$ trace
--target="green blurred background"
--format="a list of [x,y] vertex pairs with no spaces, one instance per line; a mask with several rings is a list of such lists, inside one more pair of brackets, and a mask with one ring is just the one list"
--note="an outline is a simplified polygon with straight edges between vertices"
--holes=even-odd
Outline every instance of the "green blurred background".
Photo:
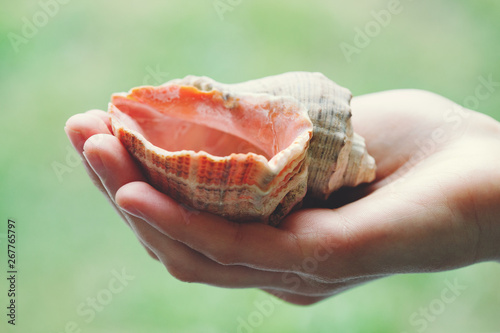
[[[421,1],[401,0],[401,13],[392,15],[390,23],[377,29],[373,13],[388,8],[390,0],[338,1],[245,0],[197,1],[107,1],[44,0],[2,2],[0,13],[0,139],[1,277],[6,273],[6,218],[16,220],[18,236],[18,314],[15,328],[6,324],[7,284],[3,277],[0,292],[1,332],[181,332],[236,332],[242,320],[254,325],[241,332],[500,332],[500,265],[488,263],[444,273],[395,276],[360,287],[310,307],[299,307],[279,302],[269,307],[270,297],[258,290],[226,290],[203,285],[182,283],[170,277],[163,266],[150,259],[131,233],[88,179],[81,164],[75,161],[63,130],[66,119],[72,115],[93,108],[105,109],[112,93],[143,84],[157,84],[189,74],[206,75],[223,82],[237,82],[293,70],[320,71],[357,95],[394,88],[417,88],[434,91],[461,104],[474,94],[480,76],[500,82],[500,1],[435,0]],[[340,49],[342,43],[354,44],[356,29],[371,28],[369,41],[348,59]],[[500,120],[500,90],[495,90],[489,98],[480,100],[475,109]],[[123,269],[134,278],[109,300],[108,283]],[[452,303],[440,308],[441,293],[448,286],[446,281],[466,286]],[[82,314],[88,298],[98,296],[107,303],[94,316]],[[437,314],[422,322],[419,310],[431,306]],[[64,173],[54,171],[54,166],[65,166]],[[266,311],[260,310],[256,303],[269,305]],[[30,31],[29,22],[39,25]],[[226,12],[218,12],[224,4]]]

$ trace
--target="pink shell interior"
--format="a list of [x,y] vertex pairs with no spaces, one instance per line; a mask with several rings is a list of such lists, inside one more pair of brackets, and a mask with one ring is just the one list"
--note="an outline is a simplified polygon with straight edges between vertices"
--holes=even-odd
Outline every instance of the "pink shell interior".
[[133,89],[128,96],[114,95],[111,102],[117,109],[112,110],[112,115],[126,127],[139,133],[148,141],[155,146],[170,152],[188,150],[196,152],[203,151],[215,156],[223,157],[235,153],[254,153],[270,160],[280,152],[292,144],[296,138],[311,126],[310,122],[298,116],[295,105],[291,102],[288,108],[284,104],[278,109],[270,107],[270,96],[254,94],[250,97],[243,96],[227,99],[219,91],[202,92],[193,87],[185,86],[170,85],[157,87],[142,87]]

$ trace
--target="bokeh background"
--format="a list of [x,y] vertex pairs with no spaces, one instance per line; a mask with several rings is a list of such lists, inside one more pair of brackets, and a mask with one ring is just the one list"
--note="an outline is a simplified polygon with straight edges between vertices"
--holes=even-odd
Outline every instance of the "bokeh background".
[[[17,326],[6,325],[7,286],[5,278],[0,278],[1,332],[238,332],[500,332],[500,264],[486,263],[444,273],[394,276],[355,289],[310,307],[300,307],[278,302],[261,311],[256,304],[269,304],[270,296],[258,290],[226,290],[202,285],[181,283],[170,276],[162,265],[150,259],[131,233],[88,179],[81,164],[75,158],[63,130],[66,118],[92,108],[106,109],[110,94],[144,84],[156,84],[190,74],[206,75],[223,82],[232,83],[293,70],[320,71],[357,95],[395,88],[418,88],[433,91],[463,105],[473,95],[481,77],[500,82],[500,2],[493,0],[401,0],[398,14],[391,15],[389,23],[376,27],[375,14],[390,7],[391,0],[336,1],[319,0],[303,1],[287,0],[127,1],[32,0],[2,2],[0,12],[0,209],[2,222],[0,229],[1,277],[6,274],[6,225],[8,217],[16,221],[18,236],[18,293]],[[500,120],[500,88],[496,87],[489,97],[480,99],[474,109]],[[454,301],[442,308],[439,300],[448,283],[457,283],[464,287]],[[122,270],[132,277],[118,294],[109,293],[109,282]],[[355,46],[356,31],[371,28],[369,40]],[[357,52],[346,58],[341,48],[342,42],[358,48]],[[87,305],[88,299],[97,297],[104,303],[94,311]],[[430,315],[422,324],[421,308],[430,308]],[[242,320],[252,326],[243,328]]]

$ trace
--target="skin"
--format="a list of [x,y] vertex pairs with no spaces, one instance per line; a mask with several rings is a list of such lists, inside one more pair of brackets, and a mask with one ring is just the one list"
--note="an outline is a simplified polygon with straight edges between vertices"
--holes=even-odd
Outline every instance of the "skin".
[[428,92],[412,90],[396,90],[355,97],[352,102],[353,124],[356,131],[366,139],[368,151],[377,161],[377,177],[373,183],[352,189],[345,189],[333,194],[330,200],[319,207],[317,202],[309,200],[304,208],[290,215],[276,228],[257,223],[238,224],[210,214],[192,210],[175,202],[149,185],[129,154],[111,133],[109,118],[105,112],[97,110],[75,115],[68,120],[65,130],[74,147],[81,155],[91,180],[104,194],[152,257],[160,261],[175,278],[187,282],[195,282],[229,288],[260,288],[290,303],[305,305],[312,304],[363,283],[392,274],[444,271],[486,261],[500,261],[500,123],[482,114],[462,108],[447,99]]

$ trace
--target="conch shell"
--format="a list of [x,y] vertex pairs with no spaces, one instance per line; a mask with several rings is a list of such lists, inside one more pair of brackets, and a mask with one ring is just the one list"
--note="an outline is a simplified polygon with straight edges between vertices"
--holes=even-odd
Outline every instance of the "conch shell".
[[319,73],[292,72],[236,84],[223,84],[206,77],[187,76],[183,79],[172,80],[158,87],[146,86],[135,88],[128,93],[113,94],[109,109],[114,134],[138,162],[153,186],[187,206],[219,215],[237,222],[254,221],[275,225],[308,195],[323,199],[342,186],[353,186],[374,180],[375,174],[375,160],[367,153],[363,137],[352,132],[350,107],[351,93]]

